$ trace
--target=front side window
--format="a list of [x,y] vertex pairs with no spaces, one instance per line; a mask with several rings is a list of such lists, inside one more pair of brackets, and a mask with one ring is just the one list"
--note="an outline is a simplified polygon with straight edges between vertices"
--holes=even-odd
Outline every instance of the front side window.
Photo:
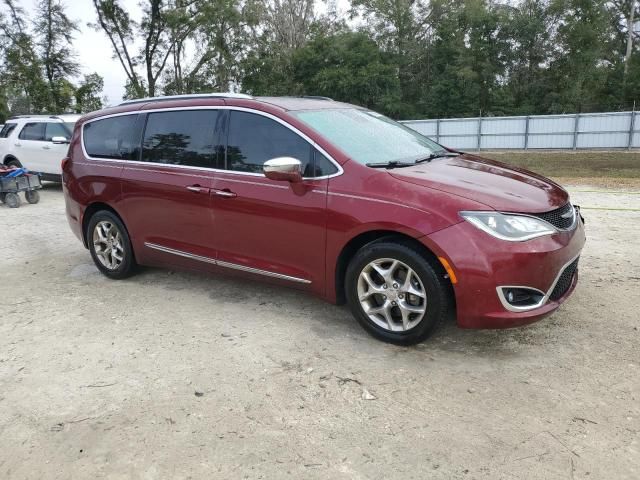
[[192,110],[188,111],[173,111],[149,113],[144,136],[142,155],[142,160],[156,163],[203,167],[213,167],[217,151],[215,138],[218,110]]
[[230,170],[255,173],[262,173],[264,163],[268,160],[283,156],[296,158],[302,162],[303,176],[312,176],[312,149],[309,143],[290,129],[275,121],[262,115],[239,111],[232,111],[229,125],[226,161],[226,168]]
[[0,131],[0,138],[7,138],[16,127],[18,125],[15,123],[6,123]]
[[290,112],[340,149],[352,159],[362,164],[393,161],[404,162],[410,162],[425,158],[433,153],[442,151],[443,147],[399,123],[374,112],[353,108],[343,108]]
[[45,141],[52,141],[53,137],[63,137],[70,140],[70,133],[65,127],[62,123],[47,123],[45,129]]
[[19,135],[20,139],[24,140],[43,141],[45,132],[45,123],[41,122],[30,122],[25,124]]
[[140,133],[140,125],[137,114],[112,117],[93,121],[84,125],[83,130],[83,135],[85,150],[89,156],[97,158],[128,160],[137,160],[139,151]]

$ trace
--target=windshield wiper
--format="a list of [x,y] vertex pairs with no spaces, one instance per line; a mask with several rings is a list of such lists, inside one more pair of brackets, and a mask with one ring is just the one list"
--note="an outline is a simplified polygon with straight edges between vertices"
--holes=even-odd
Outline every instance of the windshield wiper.
[[460,153],[452,152],[443,150],[441,151],[435,152],[429,155],[429,156],[415,161],[416,164],[424,162],[429,162],[434,159],[444,157],[455,157],[460,155]]
[[372,168],[385,168],[389,169],[396,168],[412,166],[415,164],[413,163],[394,161],[388,161],[390,162],[368,163],[365,165]]

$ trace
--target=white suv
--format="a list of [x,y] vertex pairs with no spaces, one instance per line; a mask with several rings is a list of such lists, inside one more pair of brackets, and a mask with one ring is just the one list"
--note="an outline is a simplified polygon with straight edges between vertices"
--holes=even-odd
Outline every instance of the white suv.
[[61,161],[66,154],[75,123],[81,115],[24,115],[9,118],[0,131],[0,159],[3,165],[13,165],[26,168],[32,171],[42,173],[42,178],[47,180],[61,181]]

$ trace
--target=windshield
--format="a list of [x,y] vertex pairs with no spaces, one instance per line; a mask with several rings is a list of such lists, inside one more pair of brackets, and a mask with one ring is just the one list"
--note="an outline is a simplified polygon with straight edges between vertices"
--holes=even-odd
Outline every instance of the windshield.
[[290,112],[339,148],[352,159],[362,164],[382,162],[411,162],[429,157],[432,153],[444,151],[443,147],[414,131],[378,113],[353,108],[355,109],[328,109]]

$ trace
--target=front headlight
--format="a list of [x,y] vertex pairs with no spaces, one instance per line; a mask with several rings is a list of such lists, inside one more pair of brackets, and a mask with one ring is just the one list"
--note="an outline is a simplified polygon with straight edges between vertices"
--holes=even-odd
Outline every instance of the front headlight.
[[490,212],[462,211],[460,215],[476,227],[497,238],[508,241],[522,241],[546,235],[549,235],[557,232],[554,226],[543,220],[533,217],[524,215]]

